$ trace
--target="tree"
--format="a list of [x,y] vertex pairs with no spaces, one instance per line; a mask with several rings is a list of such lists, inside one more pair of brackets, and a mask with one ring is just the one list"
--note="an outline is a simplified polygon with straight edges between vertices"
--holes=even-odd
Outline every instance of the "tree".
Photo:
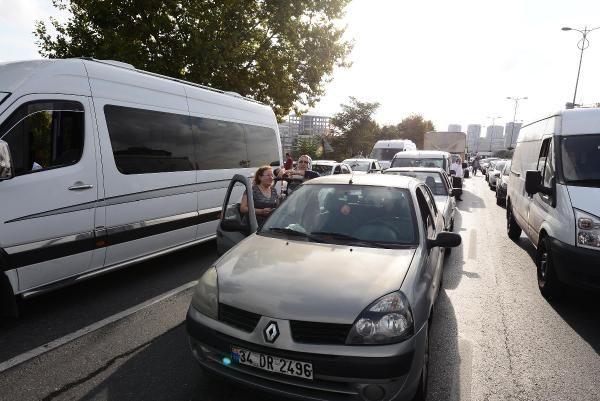
[[417,114],[413,114],[405,118],[398,124],[397,128],[401,139],[410,139],[415,143],[418,149],[423,149],[424,143],[424,133],[435,130],[433,123],[429,120],[425,120],[422,115]]
[[331,123],[338,128],[341,133],[332,144],[334,150],[339,149],[336,154],[345,158],[354,156],[360,153],[367,156],[370,152],[377,134],[379,131],[379,127],[372,117],[379,106],[379,103],[361,102],[354,97],[350,97],[350,104],[341,104],[342,110],[331,119]]
[[51,36],[45,23],[38,20],[35,31],[40,54],[48,58],[91,57],[102,59],[114,59],[132,64],[137,68],[229,91],[234,91],[270,105],[280,119],[289,113],[294,105],[297,112],[315,104],[324,92],[324,84],[330,80],[334,66],[346,67],[350,64],[345,60],[353,45],[342,38],[344,31],[337,23],[343,15],[349,0],[288,0],[284,1],[240,0],[205,1],[199,0],[152,0],[142,1],[104,0],[53,0],[53,6],[71,13],[70,19],[64,25],[50,17],[51,24],[57,31],[56,37]]
[[323,153],[323,150],[321,144],[321,139],[316,136],[312,136],[308,137],[301,137],[296,140],[295,147],[298,155],[308,155],[313,159],[317,159],[321,157]]
[[511,159],[514,152],[515,151],[511,150],[506,149],[504,150],[500,150],[493,153],[493,156],[496,157],[504,159]]

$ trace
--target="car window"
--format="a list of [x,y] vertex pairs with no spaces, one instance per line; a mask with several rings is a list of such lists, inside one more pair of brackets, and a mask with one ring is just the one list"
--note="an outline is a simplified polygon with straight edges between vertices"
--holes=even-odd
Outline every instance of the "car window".
[[408,176],[415,178],[426,184],[430,188],[434,195],[448,195],[448,184],[447,179],[438,172],[432,171],[391,171],[387,170],[383,173],[390,174]]
[[83,151],[85,130],[83,105],[78,102],[45,100],[26,103],[20,106],[0,127],[0,138],[8,143],[12,157],[14,173],[17,176],[75,164],[80,160]]
[[423,225],[426,231],[426,237],[429,239],[433,239],[435,236],[435,225],[433,216],[430,208],[426,199],[424,187],[419,187],[416,192],[418,204],[421,214]]
[[309,235],[316,235],[319,242],[344,243],[355,243],[359,246],[381,246],[376,244],[369,245],[368,241],[396,245],[415,245],[418,241],[418,233],[409,190],[390,187],[329,184],[312,184],[299,187],[270,217],[260,231],[265,235],[281,235],[281,229],[287,229]]

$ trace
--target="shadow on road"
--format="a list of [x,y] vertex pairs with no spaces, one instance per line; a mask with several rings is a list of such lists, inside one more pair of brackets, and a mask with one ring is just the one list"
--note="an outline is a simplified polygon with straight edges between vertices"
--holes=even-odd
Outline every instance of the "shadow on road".
[[485,200],[474,193],[467,189],[463,189],[463,193],[461,197],[464,200],[455,202],[457,205],[457,209],[461,211],[470,212],[474,209],[486,208]]
[[[461,384],[460,372],[461,358],[459,350],[458,328],[456,314],[451,300],[448,295],[448,291],[456,289],[461,281],[465,272],[463,271],[464,259],[463,245],[453,249],[451,254],[447,256],[444,267],[443,282],[434,310],[434,315],[431,334],[430,365],[428,400],[434,401],[453,401],[461,399]],[[461,214],[458,210],[455,216],[455,232],[463,231]],[[463,194],[463,199],[468,199]]]
[[[600,310],[597,305],[600,305],[600,292],[595,292],[583,291],[580,289],[566,287],[561,299],[549,301],[550,305],[573,330],[593,348],[596,352],[600,354]],[[536,259],[536,250],[532,243],[526,237],[522,236],[516,244],[528,253],[534,263]]]
[[155,339],[147,346],[135,354],[88,393],[76,396],[85,401],[115,400],[192,401],[252,401],[275,400],[266,394],[257,392],[226,381],[216,380],[205,376],[193,357],[187,344],[186,337],[185,324],[181,324],[174,329]]
[[217,258],[215,242],[211,241],[206,243],[167,255],[64,288],[23,302],[21,306],[21,316],[16,319],[0,319],[0,362],[9,359],[21,353],[51,341],[187,283],[200,277],[203,271]]

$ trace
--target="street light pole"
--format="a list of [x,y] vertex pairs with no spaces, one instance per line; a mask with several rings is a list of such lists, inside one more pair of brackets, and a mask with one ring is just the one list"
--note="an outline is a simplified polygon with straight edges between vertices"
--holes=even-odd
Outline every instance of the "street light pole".
[[575,108],[576,97],[582,62],[583,53],[585,49],[589,48],[589,41],[586,36],[591,32],[595,30],[600,29],[600,26],[592,29],[588,29],[585,26],[583,30],[581,30],[568,27],[564,27],[560,30],[565,31],[569,31],[573,30],[578,32],[582,34],[582,38],[579,41],[577,45],[580,50],[581,50],[577,76],[576,80],[574,93],[573,100],[571,104],[571,108]]
[[518,104],[520,100],[525,100],[529,98],[527,97],[508,97],[505,99],[509,100],[513,100],[515,102],[513,120],[513,124],[511,128],[511,132],[509,146],[507,147],[509,150],[513,150],[512,143],[515,125],[516,123],[516,119]]

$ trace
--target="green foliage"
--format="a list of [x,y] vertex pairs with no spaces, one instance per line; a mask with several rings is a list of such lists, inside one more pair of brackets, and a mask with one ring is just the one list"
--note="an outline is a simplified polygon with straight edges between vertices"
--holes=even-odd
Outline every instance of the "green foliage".
[[362,102],[353,97],[350,97],[350,104],[341,104],[342,110],[331,119],[331,124],[338,128],[341,134],[334,137],[331,141],[335,156],[340,160],[360,154],[369,155],[376,137],[379,131],[379,127],[372,117],[379,106],[379,103]]
[[303,155],[307,155],[314,159],[319,159],[323,154],[323,149],[320,138],[315,136],[309,137],[301,137],[296,140],[295,146],[296,152],[298,156]]
[[420,114],[413,114],[403,119],[398,125],[390,125],[382,127],[379,134],[378,139],[407,139],[411,140],[416,144],[418,149],[423,149],[424,141],[424,133],[435,130],[433,123],[429,120],[425,120]]
[[345,67],[350,64],[345,60],[353,45],[342,38],[344,31],[337,23],[343,15],[349,0],[287,0],[283,1],[245,0],[148,0],[142,1],[120,0],[53,0],[54,7],[69,11],[72,16],[64,25],[50,17],[51,23],[57,32],[56,38],[51,36],[45,23],[38,20],[35,33],[41,56],[52,58],[85,57],[117,60],[133,64],[137,68],[235,92],[269,104],[280,119],[288,114],[295,104],[303,109],[314,106],[324,92],[324,84],[330,80],[334,66]]
[[500,150],[493,153],[493,157],[496,157],[506,159],[512,159],[512,156],[514,152],[515,151],[511,150],[505,149],[507,150]]

